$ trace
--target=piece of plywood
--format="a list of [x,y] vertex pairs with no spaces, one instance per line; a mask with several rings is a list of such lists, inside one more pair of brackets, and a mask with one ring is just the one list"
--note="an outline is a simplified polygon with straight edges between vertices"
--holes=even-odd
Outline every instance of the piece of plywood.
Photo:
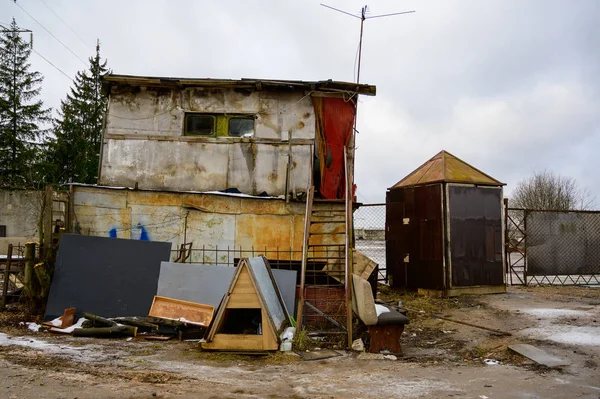
[[263,336],[256,334],[251,335],[241,334],[216,334],[210,342],[202,343],[202,348],[210,350],[263,350]]
[[208,326],[212,319],[214,311],[214,307],[209,305],[201,304],[170,298],[159,296],[155,296],[148,316],[183,321],[195,324],[199,324],[204,326]]
[[156,295],[168,297],[192,302],[210,305],[217,308],[229,286],[236,268],[229,266],[216,266],[200,264],[189,264],[166,262],[161,262],[160,273]]
[[571,363],[562,359],[549,354],[543,350],[537,347],[527,344],[514,344],[507,347],[510,348],[509,349],[521,355],[530,359],[539,364],[543,365],[547,367],[556,367],[565,366]]
[[[263,346],[263,350],[278,350],[278,340],[276,336],[274,336],[273,331],[269,328],[263,328],[262,331]],[[266,313],[264,309],[261,311],[263,323],[267,320],[268,315]]]
[[109,238],[71,234],[62,234],[56,262],[54,274],[44,318],[46,320],[52,320],[62,315],[65,308],[75,307],[79,317],[84,311],[104,317],[139,316],[147,315],[157,290],[157,285],[161,261],[166,261],[170,258],[171,243]]

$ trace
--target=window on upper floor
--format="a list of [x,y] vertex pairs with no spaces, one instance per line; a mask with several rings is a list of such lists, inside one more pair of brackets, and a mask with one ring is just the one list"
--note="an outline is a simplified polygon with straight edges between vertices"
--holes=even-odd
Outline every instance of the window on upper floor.
[[185,119],[185,135],[215,136],[215,123],[216,119],[214,115],[196,114],[186,114]]
[[199,113],[185,113],[184,135],[194,136],[215,137],[233,137],[246,138],[254,136],[255,118],[253,115],[208,114]]
[[228,130],[228,135],[234,137],[252,137],[254,134],[254,118],[233,117],[229,119]]

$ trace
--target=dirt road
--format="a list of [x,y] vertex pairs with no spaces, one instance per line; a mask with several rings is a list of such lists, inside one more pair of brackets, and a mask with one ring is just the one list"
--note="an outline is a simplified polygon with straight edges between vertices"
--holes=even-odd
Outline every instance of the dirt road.
[[[341,352],[343,356],[317,361],[302,361],[297,356],[280,354],[268,357],[250,357],[203,353],[199,351],[198,344],[172,341],[157,343],[136,339],[132,341],[77,338],[30,332],[5,324],[0,335],[0,398],[154,398],[394,398],[449,398],[600,398],[600,289],[589,288],[552,287],[548,288],[513,288],[506,294],[435,302],[431,305],[446,316],[511,332],[512,336],[499,336],[486,331],[429,317],[428,301],[421,298],[403,297],[407,307],[411,308],[411,323],[403,338],[405,356],[397,360],[358,360],[355,353]],[[533,344],[567,361],[571,364],[560,369],[543,368],[507,350],[507,346],[516,342]],[[486,365],[484,359],[498,360],[502,364]]]

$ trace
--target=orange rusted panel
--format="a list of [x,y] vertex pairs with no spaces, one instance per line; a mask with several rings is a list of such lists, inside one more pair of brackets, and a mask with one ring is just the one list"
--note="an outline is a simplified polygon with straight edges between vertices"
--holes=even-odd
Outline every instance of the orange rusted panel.
[[245,248],[253,247],[257,249],[262,249],[275,250],[278,248],[281,250],[288,250],[291,242],[293,224],[291,216],[261,215],[253,215],[247,214],[237,216],[236,221],[236,245]]
[[127,200],[128,204],[139,205],[173,206],[181,206],[181,194],[173,193],[158,192],[140,191],[131,191],[133,192],[128,192],[128,196]]

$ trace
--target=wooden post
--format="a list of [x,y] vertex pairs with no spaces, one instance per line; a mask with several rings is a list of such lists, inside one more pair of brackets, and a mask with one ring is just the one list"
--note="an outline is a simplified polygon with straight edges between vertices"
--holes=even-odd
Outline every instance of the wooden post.
[[100,316],[89,313],[84,312],[82,316],[86,319],[90,321],[91,321],[93,326],[103,326],[110,327],[117,326],[117,322],[108,319]]
[[4,279],[3,283],[2,296],[0,305],[0,309],[4,309],[6,305],[6,299],[8,292],[8,287],[10,275],[10,270],[12,258],[13,248],[13,244],[8,244],[7,258],[5,268]]
[[36,277],[34,272],[35,258],[35,251],[36,243],[32,242],[28,242],[25,246],[24,273],[24,284],[28,297],[32,300],[36,297],[39,290],[39,284]]
[[39,243],[42,245],[43,253],[44,258],[48,258],[52,244],[52,238],[53,222],[52,218],[53,204],[53,189],[51,185],[47,185],[44,193],[43,210],[43,242]]
[[305,298],[305,284],[307,264],[310,229],[314,192],[314,187],[311,185],[308,190],[307,197],[303,243],[302,261],[301,266],[300,288],[296,321],[297,325],[297,331],[300,331],[302,326],[303,311]]
[[352,344],[353,311],[352,310],[352,285],[353,263],[351,243],[352,227],[352,206],[353,200],[352,196],[353,186],[353,180],[351,177],[351,172],[347,148],[344,148],[345,174],[346,179],[345,184],[346,188],[345,203],[345,227],[346,231],[345,238],[345,291],[346,313],[347,343],[347,347],[350,348]]
[[39,292],[39,298],[46,298],[49,292],[51,283],[51,279],[46,262],[41,262],[34,265],[33,269],[38,280],[41,288]]
[[113,337],[128,336],[135,337],[137,334],[137,327],[122,325],[118,326],[107,327],[87,328],[78,328],[73,330],[73,336],[80,337]]

